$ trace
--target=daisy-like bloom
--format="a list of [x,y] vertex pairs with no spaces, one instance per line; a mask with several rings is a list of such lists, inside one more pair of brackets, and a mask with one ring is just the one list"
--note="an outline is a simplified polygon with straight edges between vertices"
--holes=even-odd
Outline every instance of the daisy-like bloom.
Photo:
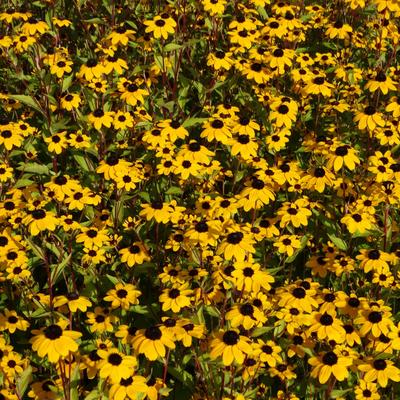
[[256,141],[247,134],[241,134],[236,138],[228,139],[227,145],[231,147],[231,154],[235,156],[240,155],[243,159],[248,160],[257,155],[258,145]]
[[109,396],[110,400],[116,400],[129,399],[134,400],[139,399],[145,396],[148,391],[148,387],[146,383],[147,382],[145,377],[138,375],[134,375],[125,379],[121,378],[119,382],[113,384],[110,388],[109,392]]
[[7,182],[13,175],[13,171],[14,171],[12,167],[5,163],[0,163],[0,182]]
[[282,207],[278,210],[277,214],[280,218],[280,227],[285,227],[289,224],[297,228],[301,226],[301,225],[306,226],[308,225],[308,218],[313,214],[307,207],[309,206],[309,202],[306,198],[296,200],[295,203],[285,202]]
[[88,319],[86,321],[90,326],[90,332],[97,332],[101,333],[106,332],[111,332],[114,330],[113,323],[118,322],[118,317],[110,313],[110,309],[96,306],[93,312],[87,312]]
[[73,23],[70,20],[66,19],[60,19],[56,17],[52,17],[52,21],[54,25],[60,28],[63,27],[67,27],[71,25]]
[[219,15],[223,15],[224,13],[227,2],[227,0],[202,0],[201,2],[203,6],[205,11],[209,13],[212,16]]
[[109,242],[109,238],[107,234],[107,229],[99,229],[93,226],[94,227],[87,227],[81,228],[82,232],[77,235],[76,240],[77,243],[82,243],[87,248],[92,248],[93,246],[102,247],[104,244]]
[[234,269],[231,273],[233,280],[235,285],[238,290],[243,290],[247,292],[252,292],[257,293],[262,288],[267,291],[271,289],[271,284],[275,281],[273,277],[265,271],[262,271],[260,264],[251,262],[251,260],[247,261],[242,261],[238,260],[238,261],[234,263]]
[[111,302],[111,308],[115,309],[120,307],[125,310],[129,309],[131,305],[138,304],[139,302],[138,297],[142,294],[134,285],[130,284],[117,283],[114,289],[110,289],[107,293],[107,296],[104,297],[104,301]]
[[121,25],[117,27],[105,38],[110,41],[112,46],[116,46],[120,45],[124,46],[128,45],[129,41],[134,39],[134,35],[135,31],[131,29],[124,25]]
[[258,209],[268,204],[275,199],[275,195],[273,189],[270,184],[269,184],[263,180],[256,177],[253,177],[245,183],[245,187],[237,197],[238,201],[237,202],[238,207],[242,207],[246,211],[253,209]]
[[238,261],[244,261],[247,255],[253,254],[255,252],[255,248],[253,247],[254,241],[251,236],[251,235],[246,232],[247,231],[241,230],[239,226],[236,230],[231,227],[231,232],[226,235],[225,238],[219,246],[217,250],[217,254],[223,254],[226,260],[230,260],[233,258]]
[[279,306],[283,306],[287,308],[295,307],[301,311],[305,312],[310,313],[318,307],[318,303],[315,297],[317,292],[316,291],[318,284],[305,280],[297,283],[287,288],[281,293],[279,295]]
[[391,97],[390,100],[389,104],[385,107],[385,111],[388,112],[390,112],[394,118],[396,118],[400,117],[400,97],[394,96],[396,97]]
[[100,78],[101,76],[104,72],[104,68],[102,64],[98,62],[94,59],[89,59],[86,63],[81,66],[79,72],[75,75],[79,78],[83,78],[88,81],[90,81],[94,78]]
[[38,21],[35,17],[31,17],[22,25],[21,30],[24,34],[34,35],[38,33],[43,34],[50,29],[48,25],[45,21]]
[[120,98],[125,101],[128,105],[135,106],[144,102],[144,97],[149,95],[147,89],[140,87],[140,82],[135,83],[136,81],[132,82],[125,79],[126,78],[121,78],[118,84],[119,90],[121,93]]
[[73,65],[73,62],[69,60],[62,60],[62,59],[57,61],[57,62],[50,65],[50,73],[57,76],[58,78],[62,78],[65,73],[69,73],[73,71],[72,70],[71,66]]
[[390,77],[391,76],[386,76],[385,72],[381,70],[381,71],[377,72],[375,77],[373,79],[369,80],[365,86],[365,89],[367,89],[372,92],[379,90],[384,94],[386,94],[390,91],[395,91],[397,90],[395,85],[393,81]]
[[123,129],[132,128],[134,125],[134,120],[132,116],[129,112],[125,112],[119,111],[115,113],[114,118],[113,125],[115,129],[120,130],[118,129]]
[[115,55],[108,55],[103,61],[104,70],[104,74],[108,75],[114,72],[119,75],[123,74],[125,70],[129,69],[128,68],[128,64],[124,59],[120,58],[119,58]]
[[82,336],[82,333],[66,329],[70,322],[61,319],[58,323],[52,324],[38,330],[32,330],[34,337],[29,340],[32,345],[32,349],[38,353],[39,357],[43,357],[47,356],[51,363],[56,363],[61,358],[67,357],[70,352],[75,353],[78,349],[78,345],[76,341],[78,339]]
[[257,343],[254,343],[253,348],[254,352],[254,356],[258,358],[261,362],[266,363],[271,367],[275,367],[278,364],[283,362],[282,358],[280,354],[282,352],[282,348],[273,341],[269,340],[265,342],[261,339],[257,339]]
[[353,234],[357,232],[361,234],[373,229],[375,221],[374,217],[367,213],[363,213],[353,212],[355,213],[350,213],[341,218],[341,223],[345,224],[350,233]]
[[30,390],[27,395],[35,400],[57,400],[57,393],[62,390],[62,383],[61,379],[53,380],[48,379],[41,381],[32,383],[30,386]]
[[336,171],[338,171],[345,166],[350,170],[354,170],[357,164],[360,164],[360,160],[356,154],[356,150],[350,146],[346,144],[339,144],[334,148],[334,152],[328,154],[327,168],[331,169],[332,168]]
[[285,254],[290,257],[294,254],[294,252],[301,248],[301,241],[300,241],[298,236],[296,235],[281,235],[273,245],[278,248],[277,249],[280,254]]
[[57,228],[58,224],[58,220],[54,213],[44,209],[40,208],[29,212],[23,219],[21,222],[29,227],[29,231],[32,236],[36,236],[41,232],[48,230],[53,231]]
[[354,324],[361,325],[359,332],[362,337],[366,336],[370,332],[377,339],[381,334],[388,335],[389,331],[393,328],[394,324],[391,318],[391,312],[383,310],[377,306],[373,306],[369,309],[361,310],[358,317],[354,319]]
[[356,400],[378,400],[381,398],[378,392],[378,389],[376,384],[371,382],[367,382],[364,380],[360,380],[358,384],[355,388],[354,391]]
[[227,71],[230,70],[234,62],[232,58],[232,52],[225,52],[221,50],[217,50],[213,53],[209,53],[207,57],[207,65],[218,71],[219,70],[223,69]]
[[176,340],[181,341],[185,347],[192,347],[193,338],[201,339],[205,339],[206,330],[207,330],[205,326],[192,323],[189,319],[182,319],[178,321],[178,327],[182,328],[177,331],[176,336]]
[[310,172],[301,179],[301,184],[306,186],[305,187],[310,190],[315,190],[322,194],[325,190],[326,186],[333,186],[335,179],[335,175],[330,171],[321,165],[320,167],[316,167],[309,171]]
[[229,139],[232,137],[232,132],[230,127],[227,122],[217,116],[212,118],[203,124],[203,130],[200,135],[201,138],[206,138],[210,142],[216,140],[223,144],[227,144]]
[[325,33],[331,39],[337,38],[340,39],[349,39],[350,35],[349,34],[353,31],[352,27],[348,24],[344,23],[342,20],[338,19],[334,24],[328,26],[328,28]]
[[118,154],[113,153],[108,156],[106,160],[102,160],[99,165],[95,172],[99,173],[104,174],[105,179],[108,180],[112,179],[116,179],[118,174],[120,174],[124,171],[128,172],[132,164],[124,159],[118,157]]
[[119,253],[121,256],[121,262],[126,263],[129,268],[137,264],[142,264],[145,262],[150,261],[150,257],[147,250],[144,245],[140,242],[134,242],[130,247],[121,249]]
[[113,384],[119,382],[122,379],[126,379],[133,375],[134,370],[137,365],[136,357],[130,356],[125,355],[116,349],[112,348],[105,350],[98,350],[97,353],[103,361],[99,362],[99,373],[100,377],[104,379],[109,378]]
[[211,341],[210,346],[211,349],[210,354],[211,359],[215,359],[222,356],[223,365],[228,366],[234,363],[234,362],[240,365],[243,364],[245,357],[251,353],[252,351],[249,338],[245,336],[240,335],[238,331],[233,329],[225,331],[220,330]]
[[374,249],[360,249],[360,254],[356,256],[356,259],[361,260],[359,267],[363,268],[365,273],[367,273],[372,270],[379,272],[385,271],[389,270],[389,264],[392,260],[393,262],[393,258],[390,254],[380,250]]
[[23,136],[16,130],[11,128],[9,125],[6,125],[6,128],[0,127],[0,145],[3,145],[7,150],[11,150],[14,147],[21,147],[24,140]]
[[79,108],[81,101],[79,94],[73,94],[69,93],[67,94],[61,98],[61,108],[66,110],[69,111]]
[[88,308],[92,306],[91,302],[86,296],[81,296],[77,293],[70,293],[66,296],[60,295],[62,296],[57,296],[54,300],[54,307],[61,307],[67,305],[69,310],[73,313],[76,313],[79,309],[79,311],[86,312]]
[[190,306],[191,302],[191,297],[193,294],[193,290],[189,289],[189,285],[187,282],[181,285],[175,284],[173,288],[168,289],[164,289],[162,293],[159,297],[159,300],[162,305],[162,310],[165,311],[172,310],[172,312],[177,313],[183,308]]
[[14,38],[13,44],[17,53],[21,53],[25,52],[28,48],[37,42],[36,38],[34,36],[30,36],[23,34],[20,35],[15,37]]
[[253,305],[249,303],[245,303],[241,304],[236,304],[226,313],[225,317],[231,324],[232,328],[237,328],[241,326],[245,329],[248,330],[256,326],[262,325],[267,319],[262,311]]
[[292,63],[292,60],[294,56],[294,50],[290,49],[284,49],[277,47],[270,54],[266,56],[266,60],[271,68],[275,68],[279,74],[284,74],[287,67],[291,67]]
[[312,325],[308,329],[309,333],[316,332],[319,340],[333,340],[337,343],[342,343],[345,339],[346,332],[343,326],[342,321],[336,318],[336,314],[334,311],[321,313],[319,312],[314,313],[313,316],[314,320]]
[[285,127],[289,129],[291,128],[295,120],[297,119],[298,107],[297,103],[293,100],[287,97],[285,97],[271,103],[271,111],[269,115],[269,120],[273,122],[275,126],[279,128],[281,127]]
[[284,128],[266,137],[266,143],[269,150],[273,152],[277,152],[285,148],[287,143],[289,142],[289,138],[291,133],[287,128]]
[[68,141],[66,135],[66,131],[62,131],[64,132],[59,132],[49,137],[44,138],[44,141],[48,144],[48,148],[49,152],[53,152],[56,154],[61,154],[68,146]]
[[324,76],[320,75],[319,75],[309,80],[304,90],[306,94],[322,95],[324,97],[331,97],[332,93],[332,89],[334,88],[334,85],[328,82]]
[[68,143],[70,147],[78,149],[86,149],[91,147],[91,140],[89,136],[84,134],[83,134],[81,130],[79,130],[75,133],[71,133],[69,134]]
[[4,314],[0,314],[0,330],[2,331],[6,331],[6,330],[11,334],[13,334],[17,330],[26,331],[29,326],[29,322],[18,316],[17,312],[13,310],[10,311],[6,309],[4,312]]
[[[169,119],[161,121],[156,125],[161,128],[161,134],[164,136],[168,137],[169,140],[173,143],[179,139],[185,139],[189,134],[188,130],[177,120],[172,120]],[[206,150],[205,147],[204,150]]]
[[9,378],[15,378],[16,375],[18,375],[22,373],[24,369],[24,364],[26,364],[26,362],[19,353],[11,352],[2,357],[0,364],[0,369],[4,374],[6,376]]
[[322,384],[326,383],[332,375],[339,381],[345,380],[348,375],[348,368],[353,364],[352,358],[348,357],[342,355],[336,351],[329,351],[325,353],[311,358],[310,358],[308,362],[313,368],[310,375],[314,378],[318,378],[319,382]]
[[149,220],[154,219],[156,222],[165,224],[169,222],[171,218],[171,216],[174,211],[170,204],[164,202],[158,201],[154,201],[150,204],[142,204],[142,209],[139,214],[140,217],[144,218],[149,221]]
[[356,122],[358,122],[358,128],[362,130],[367,129],[372,132],[377,127],[385,127],[385,120],[383,119],[381,114],[377,111],[375,107],[369,105],[364,108],[364,111],[358,111],[355,113],[354,120]]
[[387,387],[389,380],[396,382],[400,382],[400,369],[394,366],[393,361],[386,359],[369,359],[368,362],[361,363],[358,367],[359,370],[365,373],[363,380],[368,383],[371,382],[377,382],[382,387]]
[[140,354],[144,354],[147,359],[151,361],[155,360],[159,357],[164,358],[166,354],[166,348],[170,349],[174,349],[175,345],[172,334],[168,331],[166,327],[161,325],[162,326],[152,326],[145,329],[138,330],[135,335],[132,341],[132,345],[135,351]]
[[88,115],[88,121],[93,125],[96,130],[101,130],[102,126],[109,128],[110,128],[114,120],[114,112],[110,111],[106,111],[106,112],[99,108],[98,108]]
[[155,16],[152,20],[144,21],[144,23],[146,26],[145,33],[152,33],[155,39],[161,39],[159,38],[167,39],[169,34],[173,34],[177,25],[174,19],[170,17],[167,13]]

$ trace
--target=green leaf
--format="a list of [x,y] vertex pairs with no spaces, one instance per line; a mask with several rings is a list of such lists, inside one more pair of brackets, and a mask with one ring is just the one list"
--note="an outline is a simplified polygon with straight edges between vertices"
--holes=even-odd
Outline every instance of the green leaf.
[[346,251],[348,247],[346,242],[342,239],[338,237],[333,234],[328,234],[328,236],[332,242],[339,250]]
[[121,282],[118,280],[119,279],[111,275],[107,274],[106,275],[107,277],[113,285],[115,285],[119,283]]
[[164,51],[167,52],[177,50],[183,47],[183,45],[181,45],[174,43],[169,43],[165,46],[164,47]]
[[18,170],[38,175],[48,175],[50,174],[50,170],[48,166],[34,162],[30,163],[27,163],[23,164],[16,169]]
[[202,123],[208,119],[209,118],[189,118],[183,122],[182,126],[186,128],[194,126],[198,124]]
[[263,335],[274,329],[274,327],[270,326],[266,327],[259,327],[255,328],[251,334],[251,337],[258,337]]
[[169,188],[165,193],[167,195],[179,195],[183,193],[182,189],[178,187],[173,186]]
[[79,154],[74,154],[73,156],[75,160],[83,170],[88,172],[92,170],[92,169],[87,160],[83,155]]
[[30,382],[32,381],[32,367],[28,366],[18,377],[16,380],[16,389],[19,398],[23,398],[26,391]]
[[220,316],[220,311],[215,308],[211,306],[205,306],[204,309],[206,313],[214,317],[219,318]]
[[353,389],[349,388],[351,389],[336,389],[331,392],[330,397],[330,398],[335,399],[339,397],[342,397],[352,391]]
[[279,321],[278,321],[274,329],[274,337],[279,337],[285,329],[286,325],[285,321],[281,320]]
[[70,399],[73,400],[79,400],[78,386],[80,379],[80,370],[79,365],[80,364],[76,365],[72,374],[71,380],[70,395]]
[[96,400],[105,399],[104,395],[100,393],[97,389],[93,389],[84,399],[85,400]]
[[35,182],[29,179],[19,179],[14,185],[13,187],[16,188],[20,188],[29,186]]
[[60,264],[56,265],[55,268],[52,269],[51,274],[51,278],[53,283],[56,283],[58,279],[71,259],[72,253],[65,258],[63,260]]
[[34,242],[28,237],[24,239],[28,242],[30,248],[36,256],[42,260],[45,260],[45,256],[42,249],[34,244]]
[[9,97],[22,103],[34,109],[43,115],[45,115],[39,104],[33,99],[33,97],[25,95],[9,95]]
[[144,200],[149,203],[151,203],[150,196],[148,192],[140,192],[138,193],[139,197],[140,197]]

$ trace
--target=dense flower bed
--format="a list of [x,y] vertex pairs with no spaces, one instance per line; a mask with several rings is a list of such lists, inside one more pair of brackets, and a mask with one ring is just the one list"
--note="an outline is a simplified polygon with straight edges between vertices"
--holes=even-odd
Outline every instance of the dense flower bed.
[[286,1],[253,0],[241,1],[211,0],[142,1],[126,0],[1,1],[0,26],[0,399],[74,400],[249,399],[395,399],[400,397],[399,238],[400,165],[400,72],[397,53],[400,37],[400,2],[396,0]]

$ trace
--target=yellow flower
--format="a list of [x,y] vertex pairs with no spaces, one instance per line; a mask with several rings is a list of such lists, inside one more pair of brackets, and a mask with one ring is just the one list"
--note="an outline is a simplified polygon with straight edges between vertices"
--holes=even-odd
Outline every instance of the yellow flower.
[[177,25],[173,18],[171,18],[166,12],[160,16],[158,14],[153,20],[145,21],[143,23],[147,26],[145,30],[146,33],[152,33],[155,39],[161,39],[159,38],[167,39],[169,34],[175,33],[175,28]]
[[32,345],[32,349],[38,353],[39,357],[43,357],[47,356],[51,363],[56,363],[61,358],[67,357],[70,352],[76,352],[78,349],[78,345],[75,341],[83,335],[79,332],[64,329],[69,325],[68,321],[62,320],[57,323],[49,325],[46,327],[39,330],[32,330],[32,332],[35,336],[29,340]]

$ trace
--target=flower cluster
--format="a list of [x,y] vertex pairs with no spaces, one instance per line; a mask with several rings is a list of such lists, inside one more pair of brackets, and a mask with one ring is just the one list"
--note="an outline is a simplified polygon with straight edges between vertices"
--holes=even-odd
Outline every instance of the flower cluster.
[[0,399],[19,400],[108,400],[213,399],[229,400],[274,399],[334,399],[375,400],[400,397],[400,317],[398,311],[400,292],[400,151],[400,70],[397,53],[400,46],[399,0],[289,1],[257,0],[98,1],[16,0],[12,9],[1,3],[0,9]]

